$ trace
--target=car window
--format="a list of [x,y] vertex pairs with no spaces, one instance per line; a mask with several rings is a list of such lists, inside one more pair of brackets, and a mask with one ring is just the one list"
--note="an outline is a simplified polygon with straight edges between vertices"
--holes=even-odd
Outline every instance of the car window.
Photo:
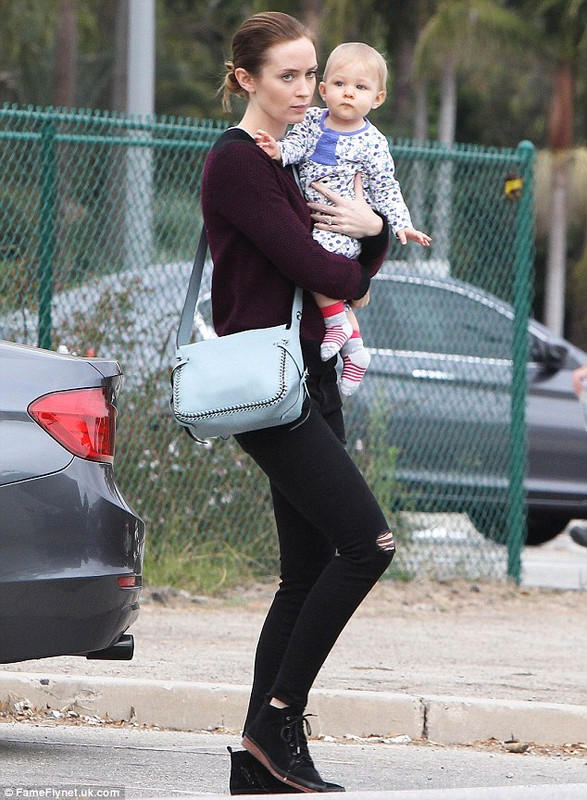
[[384,280],[374,280],[371,284],[371,304],[359,312],[359,320],[364,339],[368,347],[386,349],[442,353],[490,358],[511,359],[513,324],[499,309],[465,293],[460,293],[445,286]]

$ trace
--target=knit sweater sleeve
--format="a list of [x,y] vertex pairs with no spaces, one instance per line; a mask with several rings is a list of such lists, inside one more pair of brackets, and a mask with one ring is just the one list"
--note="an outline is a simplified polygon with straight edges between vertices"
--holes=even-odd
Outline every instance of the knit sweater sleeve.
[[[250,143],[242,141],[230,142],[215,153],[207,166],[203,184],[203,197],[206,214],[221,217],[232,226],[279,271],[296,285],[309,291],[321,293],[331,297],[360,298],[367,290],[370,276],[376,271],[384,253],[369,264],[362,265],[359,261],[328,253],[311,237],[311,217],[291,175],[256,146]],[[209,230],[209,237],[212,245],[213,233]]]

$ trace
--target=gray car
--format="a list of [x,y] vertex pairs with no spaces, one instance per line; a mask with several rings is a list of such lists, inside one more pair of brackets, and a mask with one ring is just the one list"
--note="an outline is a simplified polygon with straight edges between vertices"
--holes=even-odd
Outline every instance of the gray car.
[[143,523],[126,502],[116,484],[113,472],[116,407],[122,376],[116,361],[75,357],[0,340],[0,664],[69,653],[98,658],[132,658],[133,639],[126,631],[138,615],[141,588],[144,533]]
[[[347,404],[351,445],[367,434],[366,421],[378,413],[383,416],[386,444],[394,453],[394,477],[398,482],[405,507],[436,511],[457,511],[467,513],[482,533],[502,542],[506,536],[513,327],[513,308],[496,297],[457,279],[414,274],[400,269],[376,276],[371,285],[371,304],[359,313],[361,329],[373,359],[361,387]],[[571,370],[587,361],[587,354],[532,320],[528,330],[526,426],[528,465],[525,481],[529,544],[537,544],[556,536],[572,518],[587,518],[587,436],[582,409],[571,389]]]

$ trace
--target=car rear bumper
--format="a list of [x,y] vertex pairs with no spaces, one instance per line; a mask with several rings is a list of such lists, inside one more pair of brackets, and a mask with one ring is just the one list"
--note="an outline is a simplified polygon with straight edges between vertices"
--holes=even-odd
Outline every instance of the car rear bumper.
[[0,487],[0,584],[64,578],[93,577],[109,574],[135,573],[141,575],[144,538],[144,524],[127,504],[117,487],[111,465],[88,462],[73,458],[67,468],[56,473],[7,485]]
[[[55,655],[79,653],[100,650],[113,644],[137,617],[142,576],[144,524],[127,504],[117,487],[111,465],[73,459],[67,468],[54,474],[0,486],[0,664]],[[130,580],[131,586],[119,586],[120,576]]]
[[140,587],[120,588],[117,575],[102,576],[0,583],[0,664],[56,655],[81,654],[103,649],[115,643],[137,617],[139,612]]

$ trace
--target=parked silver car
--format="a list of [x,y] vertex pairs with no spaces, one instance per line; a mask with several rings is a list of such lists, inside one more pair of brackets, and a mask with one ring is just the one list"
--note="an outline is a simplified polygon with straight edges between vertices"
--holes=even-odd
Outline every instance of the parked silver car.
[[95,358],[80,358],[2,341],[0,345],[0,664],[67,653],[99,658],[132,658],[133,637],[125,632],[138,615],[141,588],[144,532],[143,523],[125,501],[116,484],[113,471],[117,400],[122,378],[117,362]]
[[[513,308],[495,296],[456,279],[414,274],[400,269],[376,276],[371,285],[371,304],[359,312],[361,331],[373,358],[362,385],[348,404],[348,432],[354,441],[365,434],[365,423],[376,408],[385,418],[386,442],[395,454],[394,475],[411,507],[436,511],[458,511],[467,513],[482,533],[503,542],[506,530],[512,366]],[[571,371],[587,361],[587,354],[532,320],[528,330],[526,429],[528,465],[525,481],[529,544],[537,544],[556,536],[572,518],[587,518],[587,434],[582,410],[571,388]]]

